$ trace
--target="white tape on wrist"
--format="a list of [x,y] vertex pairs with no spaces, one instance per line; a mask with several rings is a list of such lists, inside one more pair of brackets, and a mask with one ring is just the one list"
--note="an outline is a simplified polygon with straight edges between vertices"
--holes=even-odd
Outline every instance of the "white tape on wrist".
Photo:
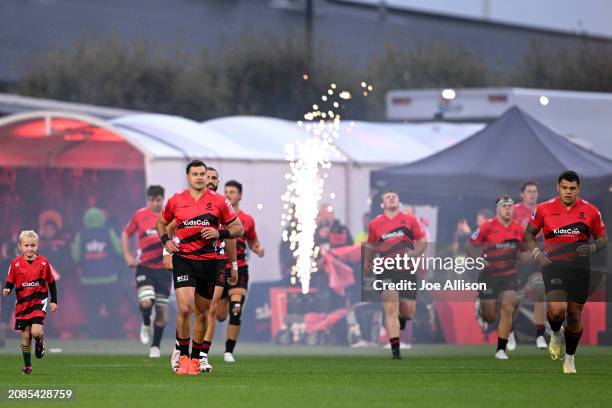
[[238,268],[238,263],[234,261],[233,263],[232,261],[232,269],[237,270]]
[[168,252],[164,247],[163,250],[163,256],[169,255],[173,255],[169,252]]

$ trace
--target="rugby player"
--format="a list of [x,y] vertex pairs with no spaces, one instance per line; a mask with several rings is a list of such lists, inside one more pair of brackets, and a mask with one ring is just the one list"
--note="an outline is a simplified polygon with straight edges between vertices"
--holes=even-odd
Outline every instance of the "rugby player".
[[[514,206],[514,220],[518,222],[521,226],[526,227],[533,211],[537,205],[539,186],[535,181],[527,181],[522,184],[520,193],[521,201]],[[534,301],[534,320],[536,331],[536,347],[539,349],[547,349],[547,343],[544,336],[545,332],[545,325],[546,305],[542,298],[541,301]],[[526,282],[532,279],[536,279],[541,283],[541,269],[539,265],[531,259],[528,263],[519,261],[517,265],[519,281],[523,280]],[[514,350],[511,346],[514,337],[513,332],[511,332],[508,347],[510,351]]]
[[[425,251],[427,244],[425,240],[425,234],[420,227],[417,219],[413,216],[400,211],[400,199],[395,191],[387,191],[381,195],[383,213],[372,220],[368,226],[368,242],[371,246],[366,246],[365,257],[366,273],[372,270],[373,258],[376,252],[381,256],[393,256],[400,254],[410,257],[418,257]],[[405,322],[413,318],[416,308],[416,291],[408,291],[401,296],[397,291],[385,290],[381,292],[383,301],[386,327],[389,338],[393,359],[401,359],[400,348],[400,331]],[[400,275],[394,271],[387,271],[380,275],[382,279],[394,281]],[[417,283],[416,274],[411,274],[409,280]]]
[[[247,260],[247,247],[260,257],[263,257],[265,252],[258,239],[255,228],[254,218],[240,209],[240,202],[242,198],[242,184],[235,180],[231,180],[225,183],[224,191],[225,197],[229,200],[237,214],[244,228],[244,234],[235,240],[238,272],[238,282],[233,285],[227,284],[217,308],[217,320],[224,321],[229,313],[230,317],[228,326],[224,357],[224,361],[230,363],[236,362],[233,353],[240,332],[241,318],[248,288],[249,274],[249,270]],[[226,267],[227,273],[233,267],[232,262],[228,262]]]
[[[485,283],[487,288],[479,292],[481,318],[488,323],[494,323],[499,313],[498,340],[495,358],[502,360],[508,359],[506,352],[509,335],[512,329],[513,316],[517,301],[517,259],[524,233],[524,228],[513,219],[514,202],[509,195],[501,195],[496,200],[496,216],[483,222],[471,236],[465,251],[473,258],[480,256],[485,258],[485,268],[480,272],[479,283]],[[529,253],[525,253],[525,259],[530,259]]]
[[[235,239],[224,239],[218,251],[218,258],[232,263],[237,275],[238,268],[236,260],[236,248]],[[200,313],[196,310],[195,316],[194,339],[196,342],[206,344],[205,335],[206,337],[208,315],[204,313]],[[214,167],[207,166],[207,188],[216,192],[219,185],[219,176],[218,172]],[[208,352],[202,350],[200,353],[200,372],[212,372],[213,368],[208,359]],[[171,365],[174,371],[178,370],[178,365],[180,357],[180,347],[177,342],[171,357]],[[172,255],[164,249],[164,265],[166,269],[172,271]],[[177,222],[173,221],[167,227],[168,236],[173,237]]]
[[[164,269],[162,254],[163,246],[158,237],[156,226],[164,201],[164,188],[158,185],[152,185],[147,188],[147,206],[136,211],[123,231],[121,237],[124,258],[128,267],[136,268],[135,276],[138,296],[139,306],[143,319],[140,332],[140,339],[143,344],[148,344],[150,340],[151,311],[155,305],[155,317],[153,333],[153,340],[150,347],[149,358],[160,358],[160,345],[167,319],[167,309],[172,281],[171,274]],[[129,239],[137,233],[138,247],[135,258],[129,248]]]
[[[190,188],[172,196],[162,211],[157,223],[157,232],[167,252],[174,254],[172,258],[173,278],[178,309],[177,318],[177,341],[180,350],[179,364],[176,373],[182,375],[186,374],[197,375],[200,371],[200,351],[208,351],[212,337],[208,337],[210,331],[214,332],[214,320],[218,300],[221,296],[225,285],[225,261],[219,259],[217,253],[220,239],[240,237],[243,232],[243,227],[229,202],[222,196],[207,188],[207,168],[204,162],[194,159],[186,166],[186,178]],[[190,337],[189,322],[192,312],[196,311],[200,313],[208,314],[207,343],[193,341],[191,355],[189,351]],[[167,227],[174,219],[176,223],[176,236],[178,243],[167,234]],[[232,281],[238,280],[232,272]]]
[[[580,198],[580,178],[576,172],[567,170],[560,174],[557,181],[558,196],[537,206],[526,229],[525,240],[533,256],[542,267],[547,303],[547,318],[552,331],[552,335],[549,344],[549,353],[553,360],[559,359],[562,351],[562,323],[566,322],[564,335],[565,341],[565,356],[563,366],[563,373],[576,374],[574,357],[583,330],[581,314],[589,295],[590,273],[590,255],[605,248],[608,240],[607,233],[600,211],[592,204]],[[542,229],[544,236],[544,251],[538,247],[535,238]]]

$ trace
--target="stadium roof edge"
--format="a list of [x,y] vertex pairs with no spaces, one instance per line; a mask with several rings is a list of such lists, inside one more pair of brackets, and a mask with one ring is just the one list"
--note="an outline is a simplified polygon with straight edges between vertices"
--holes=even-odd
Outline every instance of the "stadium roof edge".
[[130,110],[114,108],[71,102],[66,102],[49,99],[24,96],[13,94],[0,93],[0,113],[7,115],[29,111],[60,111],[79,114],[85,114],[104,119],[108,119],[135,114],[146,113],[141,111]]

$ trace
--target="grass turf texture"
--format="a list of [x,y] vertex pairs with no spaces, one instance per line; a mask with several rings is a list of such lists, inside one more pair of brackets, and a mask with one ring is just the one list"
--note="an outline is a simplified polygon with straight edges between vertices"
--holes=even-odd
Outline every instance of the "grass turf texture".
[[[411,350],[403,352],[404,360],[392,361],[388,350],[322,347],[314,348],[239,344],[237,363],[230,365],[223,362],[220,353],[210,356],[215,372],[196,376],[178,376],[170,370],[168,355],[156,360],[127,353],[138,350],[138,345],[117,342],[84,346],[80,342],[67,347],[72,353],[48,354],[41,361],[33,358],[34,372],[28,377],[21,373],[22,360],[17,343],[8,345],[0,353],[0,406],[25,406],[23,402],[14,404],[7,401],[7,389],[73,389],[74,399],[65,403],[53,402],[53,406],[72,406],[102,407],[117,406],[142,407],[177,407],[194,406],[217,407],[341,407],[406,406],[429,407],[566,407],[603,407],[612,405],[612,347],[580,347],[576,359],[578,375],[570,376],[561,374],[562,361],[550,361],[546,351],[536,350],[532,345],[520,345],[507,362],[493,359],[493,346],[416,346]],[[77,354],[86,349],[99,354]]]

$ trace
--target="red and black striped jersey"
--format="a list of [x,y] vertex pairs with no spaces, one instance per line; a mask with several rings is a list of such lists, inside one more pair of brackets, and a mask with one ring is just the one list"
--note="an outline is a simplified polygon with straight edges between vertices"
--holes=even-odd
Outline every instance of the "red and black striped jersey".
[[227,225],[233,221],[237,216],[230,202],[221,195],[209,189],[205,189],[204,193],[196,203],[188,189],[182,192],[174,194],[168,201],[162,212],[162,216],[167,223],[176,220],[176,228],[175,235],[180,239],[178,256],[196,260],[205,260],[216,259],[220,256],[217,254],[218,240],[205,240],[201,235],[203,228],[208,226],[218,229],[223,224]]
[[479,247],[488,263],[488,267],[483,270],[483,274],[489,276],[503,276],[516,274],[517,270],[516,266],[521,243],[523,242],[523,237],[525,228],[515,221],[511,221],[507,227],[500,222],[497,217],[495,217],[482,223],[476,231],[471,236],[469,242]]
[[159,215],[151,210],[148,206],[136,211],[132,216],[124,231],[129,238],[136,232],[138,241],[137,260],[139,264],[152,269],[163,269],[163,245],[157,233],[156,225]]
[[[247,265],[247,245],[249,242],[253,242],[257,239],[257,235],[255,229],[255,223],[253,217],[243,211],[238,212],[238,216],[243,226],[244,232],[242,236],[236,239],[236,250],[238,266],[241,267]],[[227,268],[231,268],[231,262],[228,261]]]
[[530,225],[535,228],[543,231],[545,243],[544,248],[551,260],[562,261],[573,261],[577,256],[575,250],[578,245],[589,241],[592,236],[596,239],[606,231],[601,214],[597,208],[587,201],[580,198],[567,210],[558,196],[537,206],[531,216]]
[[27,320],[36,317],[45,317],[46,313],[47,299],[49,294],[48,285],[55,282],[49,262],[44,256],[38,256],[30,263],[22,256],[13,259],[10,266],[7,277],[6,282],[14,285],[16,297],[15,318],[18,320]]
[[521,202],[514,205],[513,214],[513,219],[522,226],[525,228],[531,218],[531,215],[534,211],[530,209]]
[[370,222],[368,228],[368,238],[367,242],[370,244],[377,244],[376,251],[386,255],[402,253],[409,249],[414,249],[414,243],[418,240],[424,239],[425,235],[416,217],[402,212],[400,212],[391,219],[384,214],[379,215]]

